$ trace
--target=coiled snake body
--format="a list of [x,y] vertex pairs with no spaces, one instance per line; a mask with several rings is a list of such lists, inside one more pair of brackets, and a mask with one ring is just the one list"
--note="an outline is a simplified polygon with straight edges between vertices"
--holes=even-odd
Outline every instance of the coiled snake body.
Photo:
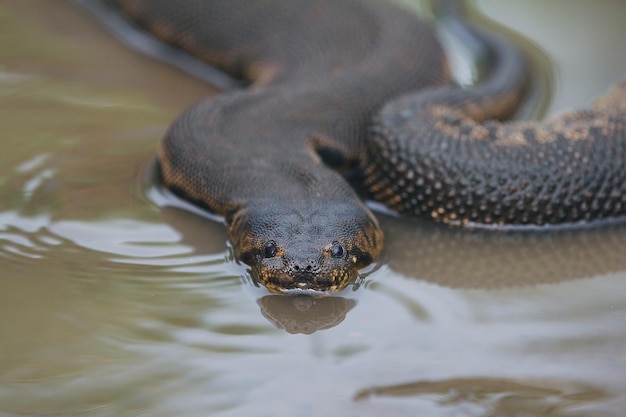
[[492,69],[482,84],[467,91],[451,85],[447,60],[431,26],[397,5],[380,0],[224,0],[172,2],[167,0],[120,0],[109,2],[154,35],[235,76],[251,82],[247,89],[230,91],[194,104],[174,122],[158,149],[158,160],[164,184],[175,192],[225,218],[236,256],[250,267],[254,277],[273,292],[342,290],[357,277],[359,270],[379,257],[384,238],[375,218],[362,202],[343,175],[359,172],[369,196],[402,213],[428,217],[447,224],[536,225],[585,222],[626,215],[626,83],[618,84],[588,110],[572,112],[540,124],[526,122],[500,123],[515,111],[529,75],[524,55],[514,46],[465,22],[457,12],[450,13],[469,37],[479,40],[491,54]]

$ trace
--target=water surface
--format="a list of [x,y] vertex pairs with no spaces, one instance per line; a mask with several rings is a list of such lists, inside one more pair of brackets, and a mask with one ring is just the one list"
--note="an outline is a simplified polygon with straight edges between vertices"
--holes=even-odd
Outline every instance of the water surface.
[[[617,226],[594,230],[528,235],[459,233],[425,223],[382,217],[389,244],[381,263],[358,288],[348,290],[339,297],[315,300],[272,296],[251,284],[244,267],[232,261],[222,224],[166,203],[172,200],[144,180],[155,146],[171,120],[187,105],[215,89],[121,47],[85,14],[66,3],[40,0],[0,0],[0,278],[0,416],[408,416],[623,416],[626,408],[626,228]],[[479,3],[491,17],[524,33],[551,59],[554,92],[548,114],[585,105],[621,76],[626,63],[626,7],[618,0],[599,3],[577,0],[511,2],[484,0]]]

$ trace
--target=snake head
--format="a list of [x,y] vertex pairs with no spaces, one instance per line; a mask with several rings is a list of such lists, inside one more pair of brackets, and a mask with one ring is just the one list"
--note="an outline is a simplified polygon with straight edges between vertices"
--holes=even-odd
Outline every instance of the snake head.
[[257,205],[239,211],[230,219],[228,231],[237,258],[249,266],[254,279],[274,293],[306,292],[316,294],[325,294],[340,291],[355,281],[360,270],[378,258],[383,244],[383,235],[376,220],[368,209],[359,202],[325,202],[322,208],[312,203],[293,205],[274,201],[266,205]]

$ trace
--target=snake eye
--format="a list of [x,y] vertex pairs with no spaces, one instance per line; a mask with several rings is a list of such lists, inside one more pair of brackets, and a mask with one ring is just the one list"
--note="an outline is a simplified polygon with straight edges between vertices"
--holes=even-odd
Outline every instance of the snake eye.
[[336,241],[332,243],[331,254],[334,258],[340,258],[344,255],[345,249]]
[[266,243],[264,250],[264,254],[265,258],[271,258],[275,256],[277,252],[277,247],[275,242],[274,241],[270,241]]

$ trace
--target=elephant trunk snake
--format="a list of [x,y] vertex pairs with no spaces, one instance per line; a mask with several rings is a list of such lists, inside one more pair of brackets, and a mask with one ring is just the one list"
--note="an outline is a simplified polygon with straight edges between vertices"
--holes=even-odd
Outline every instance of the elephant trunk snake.
[[443,17],[453,20],[465,35],[484,46],[489,54],[490,71],[478,85],[466,90],[452,84],[448,61],[432,26],[398,4],[380,0],[189,0],[181,3],[164,0],[102,0],[154,36],[231,75],[249,82],[248,88],[228,91],[194,104],[177,118],[158,147],[157,158],[163,183],[175,193],[223,217],[237,258],[250,266],[253,277],[273,292],[330,292],[343,289],[356,279],[359,270],[377,259],[383,246],[383,235],[376,219],[346,178],[356,178],[368,197],[400,213],[431,218],[439,223],[462,226],[534,226],[596,222],[626,216],[626,83],[619,83],[587,109],[568,113],[542,122],[501,122],[514,114],[529,79],[529,66],[524,54],[512,44],[465,20],[456,1],[441,2]]

